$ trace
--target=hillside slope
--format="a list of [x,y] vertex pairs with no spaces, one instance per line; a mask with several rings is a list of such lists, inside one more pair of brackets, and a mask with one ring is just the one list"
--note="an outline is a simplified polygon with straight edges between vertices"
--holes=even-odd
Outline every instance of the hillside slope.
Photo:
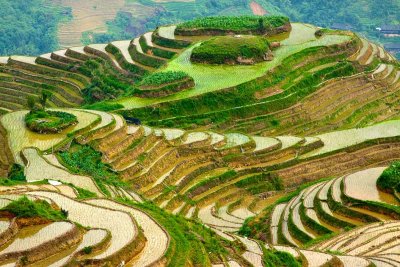
[[[8,266],[32,265],[37,266],[293,266],[398,266],[400,254],[398,161],[400,157],[400,126],[399,113],[400,63],[380,46],[351,32],[330,30],[303,23],[291,23],[286,17],[248,17],[220,17],[196,20],[189,23],[163,26],[133,39],[69,48],[35,57],[15,56],[0,57],[0,146],[0,185],[0,264]],[[216,31],[221,39],[247,38],[240,35],[252,35],[265,39],[268,49],[261,62],[250,64],[195,64],[190,61],[193,48],[215,37]],[[34,132],[27,127],[26,114],[53,113],[61,110],[77,118],[77,122],[55,133]],[[39,117],[35,122],[50,127],[57,122]]]

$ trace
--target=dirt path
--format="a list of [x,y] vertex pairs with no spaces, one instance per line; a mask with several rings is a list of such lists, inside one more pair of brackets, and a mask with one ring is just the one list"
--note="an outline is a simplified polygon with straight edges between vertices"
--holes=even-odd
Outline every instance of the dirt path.
[[267,14],[268,12],[259,4],[255,1],[253,1],[250,3],[250,7],[254,15],[257,15],[262,16]]

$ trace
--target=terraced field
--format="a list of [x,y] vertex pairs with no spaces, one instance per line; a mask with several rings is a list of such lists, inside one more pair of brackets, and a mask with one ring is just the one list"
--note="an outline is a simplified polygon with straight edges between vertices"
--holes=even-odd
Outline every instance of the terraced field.
[[[191,49],[211,36],[180,36],[175,33],[176,25],[161,27],[136,39],[66,49],[34,58],[12,57],[0,59],[0,125],[0,177],[0,182],[0,266],[324,266],[399,266],[400,213],[397,175],[389,188],[383,188],[382,178],[397,166],[400,155],[400,121],[398,115],[399,63],[380,47],[349,32],[331,31],[293,22],[291,32],[268,37],[276,47],[273,60],[252,66],[213,66],[189,63]],[[41,98],[44,89],[53,92],[47,103],[47,109],[67,112],[77,116],[78,123],[57,134],[32,133],[24,124],[28,97]],[[143,78],[166,79],[167,86],[174,84],[164,76],[152,76],[153,72],[166,73],[182,69],[195,79],[196,87],[164,97],[143,97],[138,86]],[[30,207],[26,210],[14,205],[20,202]]]

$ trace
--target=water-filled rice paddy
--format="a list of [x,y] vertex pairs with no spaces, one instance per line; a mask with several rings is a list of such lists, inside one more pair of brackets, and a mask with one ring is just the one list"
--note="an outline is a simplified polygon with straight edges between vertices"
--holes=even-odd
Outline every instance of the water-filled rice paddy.
[[324,154],[333,151],[361,143],[370,140],[381,138],[399,136],[400,134],[400,121],[392,120],[394,121],[389,121],[363,128],[358,128],[340,131],[337,131],[319,135],[317,137],[321,139],[324,144],[324,146],[319,149],[313,151],[303,156],[305,158],[312,156]]
[[321,38],[316,39],[314,35],[316,28],[305,24],[293,23],[292,25],[293,29],[289,36],[281,42],[281,47],[274,51],[274,59],[268,62],[264,62],[250,66],[240,65],[233,66],[227,65],[192,64],[190,61],[190,56],[194,47],[200,44],[199,42],[188,49],[168,63],[168,65],[159,71],[184,71],[194,78],[196,85],[193,89],[184,91],[162,98],[144,99],[146,98],[131,97],[118,100],[117,102],[125,106],[125,108],[138,108],[153,104],[182,99],[217,90],[234,86],[254,79],[261,76],[271,69],[279,65],[284,59],[293,54],[310,47],[329,45],[341,43],[350,39],[350,36],[340,35],[326,35]]
[[23,163],[19,156],[19,152],[26,147],[36,147],[40,150],[47,150],[58,144],[66,138],[68,133],[87,127],[97,119],[98,115],[82,111],[74,110],[65,110],[68,112],[78,117],[78,124],[69,127],[60,133],[54,134],[41,134],[32,132],[25,127],[24,116],[29,111],[19,111],[7,114],[2,117],[0,121],[7,131],[8,134],[9,144],[15,158],[18,163]]

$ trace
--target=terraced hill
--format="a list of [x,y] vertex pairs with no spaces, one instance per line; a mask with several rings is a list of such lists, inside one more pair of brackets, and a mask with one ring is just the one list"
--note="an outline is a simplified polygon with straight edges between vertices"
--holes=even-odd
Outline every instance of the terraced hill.
[[[136,39],[68,49],[33,58],[12,56],[1,59],[0,70],[1,117],[0,122],[0,176],[4,176],[0,188],[0,264],[7,266],[355,266],[400,266],[400,225],[398,182],[391,191],[377,186],[379,178],[391,163],[400,159],[400,121],[398,117],[399,63],[381,48],[349,32],[338,32],[303,24],[286,24],[282,34],[271,33],[268,40],[275,45],[272,60],[252,65],[219,65],[193,64],[189,61],[192,48],[211,37],[207,31],[202,36],[176,35],[175,30],[181,25],[161,27]],[[44,110],[67,112],[77,117],[78,123],[56,134],[41,134],[30,131],[25,125],[29,97],[40,99],[44,90],[53,92]],[[174,86],[191,78],[195,85],[188,88]]]

